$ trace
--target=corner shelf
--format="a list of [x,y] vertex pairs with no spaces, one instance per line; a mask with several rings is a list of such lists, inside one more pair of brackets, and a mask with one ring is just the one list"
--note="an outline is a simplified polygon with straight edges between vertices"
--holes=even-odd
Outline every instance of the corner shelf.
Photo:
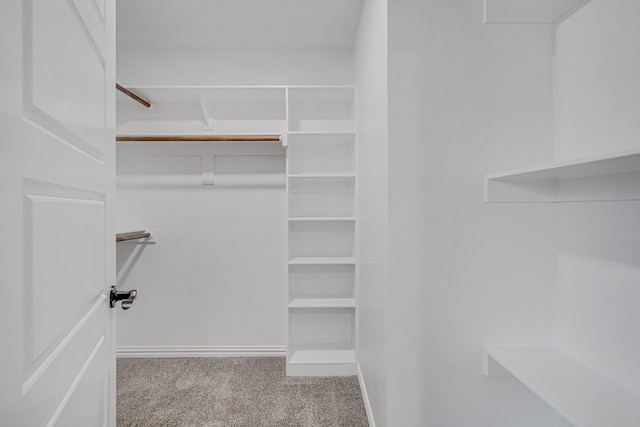
[[485,349],[485,376],[505,376],[511,374],[576,427],[599,427],[607,425],[619,427],[634,427],[640,425],[640,397],[596,371],[552,347],[489,347]]
[[560,202],[583,201],[613,201],[640,200],[640,149],[572,161],[558,162],[502,173],[487,175],[485,179],[485,202]]

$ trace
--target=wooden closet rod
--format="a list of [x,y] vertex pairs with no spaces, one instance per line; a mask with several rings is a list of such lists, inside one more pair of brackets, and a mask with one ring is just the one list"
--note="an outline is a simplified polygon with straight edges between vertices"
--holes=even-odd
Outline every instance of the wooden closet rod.
[[117,136],[115,141],[160,142],[209,142],[220,141],[243,142],[279,142],[281,139],[280,135],[163,135],[151,136],[146,135],[142,136]]
[[116,83],[116,89],[128,96],[137,102],[141,104],[147,108],[151,108],[152,104],[146,100],[137,95],[136,94],[120,85],[120,84]]
[[116,237],[116,243],[121,242],[133,240],[137,240],[145,238],[149,238],[151,237],[151,233],[147,232],[141,232],[139,233],[129,233],[117,234]]

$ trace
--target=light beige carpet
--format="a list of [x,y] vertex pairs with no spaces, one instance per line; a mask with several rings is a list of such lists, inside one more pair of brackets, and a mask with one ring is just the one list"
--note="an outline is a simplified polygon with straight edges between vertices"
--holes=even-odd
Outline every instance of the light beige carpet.
[[285,377],[285,358],[171,358],[119,359],[117,363],[117,426],[122,427],[162,426],[217,427],[344,427],[368,426],[366,415],[357,377]]

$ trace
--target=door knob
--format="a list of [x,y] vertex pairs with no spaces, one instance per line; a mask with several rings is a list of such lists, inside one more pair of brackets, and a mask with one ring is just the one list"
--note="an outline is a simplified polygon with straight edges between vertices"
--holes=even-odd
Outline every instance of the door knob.
[[137,296],[137,290],[123,291],[118,291],[116,287],[112,285],[110,293],[110,307],[115,307],[118,301],[122,301],[121,306],[123,310],[128,310],[132,305]]

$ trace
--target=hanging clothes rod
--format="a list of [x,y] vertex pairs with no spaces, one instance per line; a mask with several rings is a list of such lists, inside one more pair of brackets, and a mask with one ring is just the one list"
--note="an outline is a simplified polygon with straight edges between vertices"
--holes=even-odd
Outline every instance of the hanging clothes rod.
[[281,142],[281,135],[155,135],[141,135],[139,136],[117,136],[115,141],[128,142],[211,142],[220,141],[239,142]]
[[142,231],[144,232],[123,233],[119,234],[116,235],[116,243],[134,240],[137,240],[145,238],[149,238],[151,237],[151,233],[150,232],[146,232]]
[[142,98],[136,94],[120,85],[120,84],[116,83],[116,89],[118,90],[122,93],[128,96],[137,102],[141,104],[147,108],[151,108],[152,104],[148,101]]

